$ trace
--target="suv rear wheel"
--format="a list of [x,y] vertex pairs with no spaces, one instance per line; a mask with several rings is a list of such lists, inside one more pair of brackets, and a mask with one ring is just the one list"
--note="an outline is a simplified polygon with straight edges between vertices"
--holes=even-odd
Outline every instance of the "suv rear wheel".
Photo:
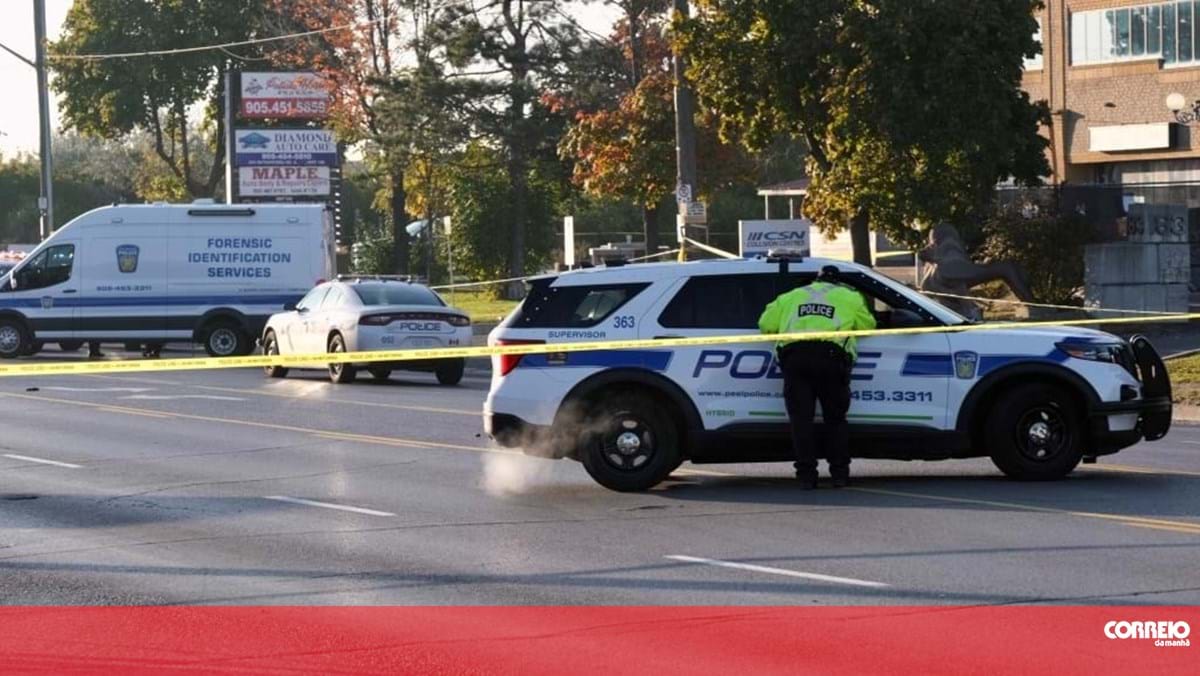
[[665,414],[664,407],[647,395],[626,392],[613,395],[597,403],[589,413],[586,426],[589,431],[583,442],[580,457],[585,468],[591,477],[606,488],[623,492],[644,491],[662,482],[681,462],[679,431],[673,421]]
[[984,425],[985,444],[994,464],[1009,477],[1024,480],[1053,480],[1066,477],[1082,460],[1085,441],[1084,418],[1076,401],[1063,388],[1041,384],[1031,384],[1017,387],[1002,395],[992,408]]

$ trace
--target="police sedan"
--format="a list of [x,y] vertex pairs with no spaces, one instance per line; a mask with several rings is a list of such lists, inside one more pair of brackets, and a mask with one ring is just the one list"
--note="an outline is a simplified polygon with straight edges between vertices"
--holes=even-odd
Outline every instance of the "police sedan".
[[[286,355],[436,348],[470,346],[472,339],[471,321],[465,312],[448,306],[438,294],[423,285],[395,279],[372,277],[337,280],[320,284],[297,303],[270,317],[261,338],[264,355]],[[338,384],[353,382],[360,370],[365,370],[377,379],[388,379],[394,370],[433,372],[442,385],[456,385],[464,375],[464,359],[355,364],[329,364],[329,379]],[[265,367],[267,377],[280,378],[287,376],[288,368],[280,366]]]

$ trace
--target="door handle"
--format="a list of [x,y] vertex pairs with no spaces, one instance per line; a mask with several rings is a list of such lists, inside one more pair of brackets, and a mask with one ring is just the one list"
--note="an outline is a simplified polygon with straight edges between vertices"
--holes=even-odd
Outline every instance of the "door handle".
[[64,294],[72,294],[77,293],[77,289],[65,289],[61,291]]

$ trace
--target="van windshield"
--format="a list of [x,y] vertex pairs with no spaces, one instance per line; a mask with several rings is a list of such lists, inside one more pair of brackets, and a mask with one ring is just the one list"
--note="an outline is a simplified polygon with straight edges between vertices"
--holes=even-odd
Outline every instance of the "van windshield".
[[404,305],[433,306],[443,306],[444,304],[439,296],[427,288],[422,286],[403,283],[360,283],[352,285],[354,291],[365,306]]

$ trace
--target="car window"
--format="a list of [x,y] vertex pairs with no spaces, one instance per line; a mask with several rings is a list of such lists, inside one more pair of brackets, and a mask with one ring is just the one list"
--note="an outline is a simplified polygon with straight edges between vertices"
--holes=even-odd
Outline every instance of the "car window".
[[554,287],[551,280],[545,280],[540,283],[534,284],[524,302],[506,321],[505,325],[514,328],[586,328],[598,325],[648,287],[649,283],[613,284],[607,285]]
[[757,330],[759,318],[767,305],[782,293],[812,280],[812,275],[781,275],[777,273],[722,275],[692,277],[686,282],[660,315],[659,322],[665,328],[734,329]]
[[16,273],[17,290],[26,290],[44,288],[64,282],[70,279],[73,266],[75,248],[73,244],[65,244],[47,248],[41,252]]
[[315,288],[308,293],[297,305],[297,310],[310,310],[318,308],[324,297],[328,292],[330,287],[326,285],[322,285]]
[[365,306],[406,305],[433,306],[444,306],[444,303],[438,295],[426,287],[414,284],[390,282],[380,283],[360,283],[352,285],[352,289]]
[[331,287],[329,291],[320,304],[321,309],[331,309],[336,308],[342,305],[344,300],[343,293],[339,288]]

